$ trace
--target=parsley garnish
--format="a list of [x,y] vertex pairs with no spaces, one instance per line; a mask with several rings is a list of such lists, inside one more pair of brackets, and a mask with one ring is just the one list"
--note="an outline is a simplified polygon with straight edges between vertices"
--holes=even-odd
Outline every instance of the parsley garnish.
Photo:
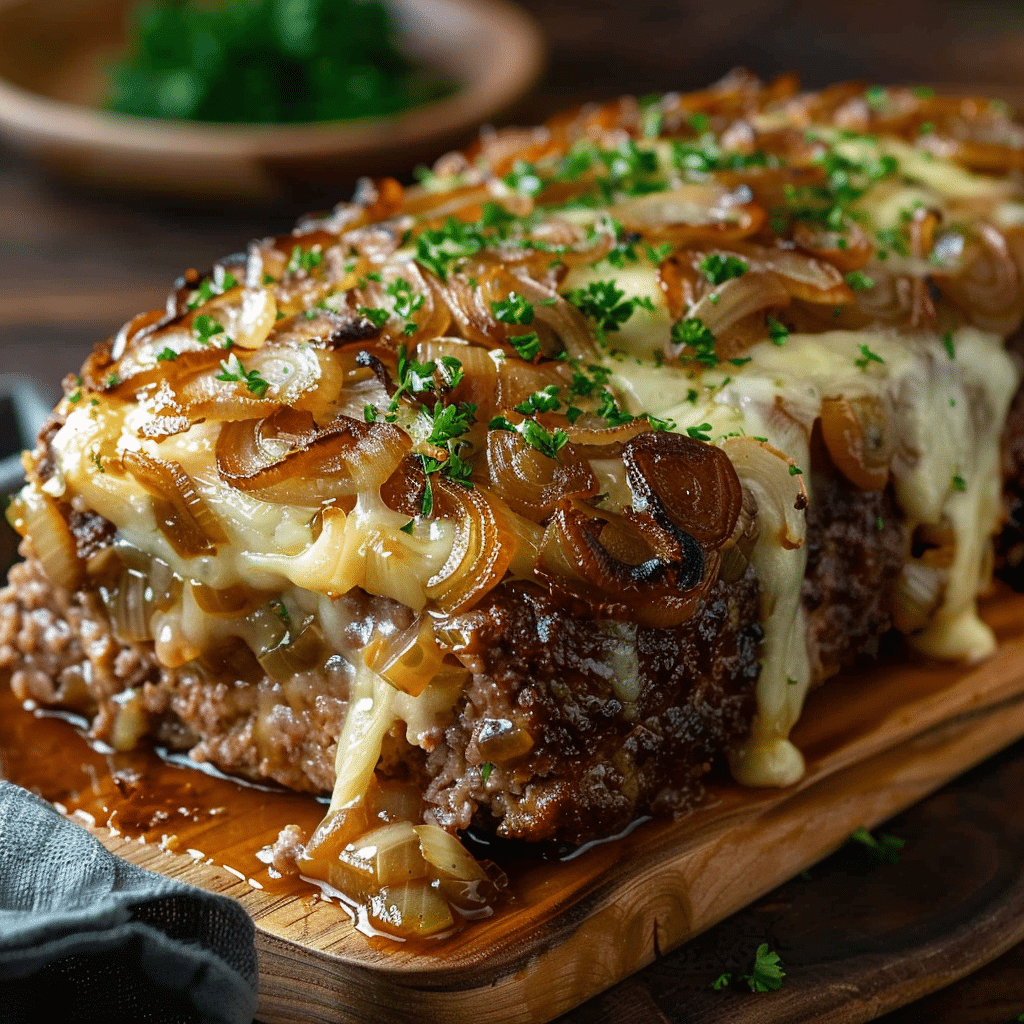
[[862,271],[857,270],[846,274],[845,279],[848,285],[856,291],[861,291],[871,289],[874,285],[874,280]]
[[415,259],[420,265],[434,273],[441,281],[447,281],[448,275],[457,263],[480,251],[484,245],[484,239],[481,231],[477,226],[460,222],[450,217],[443,228],[424,231],[416,239],[417,252]]
[[946,352],[950,360],[954,360],[956,357],[956,352],[953,337],[951,332],[948,332],[942,335],[942,342]]
[[561,404],[558,385],[550,385],[541,391],[535,392],[526,399],[513,407],[515,411],[528,415],[538,412],[552,412],[558,410]]
[[324,257],[318,246],[307,249],[301,245],[296,245],[292,250],[286,269],[289,274],[296,274],[301,270],[308,275],[322,263]]
[[505,430],[519,434],[527,444],[553,460],[568,441],[568,435],[562,430],[557,428],[553,431],[549,431],[535,420],[531,418],[526,419],[517,425],[512,424],[506,417],[496,416],[489,422],[488,427],[492,430]]
[[496,319],[501,323],[528,325],[532,324],[534,319],[534,307],[524,297],[513,291],[509,293],[507,299],[491,302],[491,308]]
[[789,473],[791,476],[802,475],[802,469],[794,464],[789,465]]
[[963,492],[966,491],[966,481],[960,474],[956,474],[952,477],[951,484],[953,489],[959,492]]
[[213,278],[204,278],[194,293],[192,298],[187,305],[188,310],[194,310],[212,298],[222,294],[226,291],[238,286],[238,281],[231,273],[220,268],[215,268]]
[[179,354],[168,346],[158,353],[156,357],[157,361],[174,361]]
[[372,307],[360,306],[358,309],[359,314],[372,323],[377,329],[381,329],[390,317],[390,315],[386,309],[379,307]]
[[106,385],[109,389],[117,386],[121,383],[121,379],[118,374],[115,372],[109,375],[106,381]]
[[867,344],[862,344],[858,347],[861,354],[861,358],[855,360],[855,365],[865,371],[870,362],[875,362],[880,364],[884,364],[885,360],[871,349]]
[[263,398],[269,388],[269,384],[256,369],[246,371],[244,367],[236,355],[231,355],[228,361],[221,360],[220,364],[222,371],[215,379],[226,382],[233,382],[244,383],[248,390],[259,398]]
[[481,781],[485,785],[494,769],[494,764],[490,762],[487,762],[482,765],[480,769]]
[[705,324],[698,318],[690,317],[674,323],[671,330],[671,339],[677,345],[684,346],[693,350],[694,354],[691,358],[707,366],[713,367],[719,363],[715,349],[715,336]]
[[395,315],[403,319],[408,319],[423,306],[426,297],[422,294],[414,295],[410,283],[403,278],[399,277],[386,288],[386,293],[394,299],[394,309]]
[[540,343],[538,335],[532,332],[527,334],[514,336],[510,336],[508,340],[522,358],[527,361],[533,361],[540,352]]
[[526,161],[517,160],[508,174],[502,179],[510,188],[524,195],[533,196],[541,191],[543,184],[534,166]]
[[715,285],[721,284],[728,280],[742,276],[748,271],[749,266],[745,260],[731,254],[723,256],[712,252],[699,262],[699,268],[709,282]]
[[860,844],[868,850],[874,863],[895,863],[898,859],[900,852],[905,845],[905,840],[881,832],[876,839],[866,828],[860,827],[850,834],[850,840]]
[[638,306],[653,308],[653,304],[649,298],[635,298],[627,299],[614,280],[592,282],[584,288],[574,289],[564,297],[595,322],[599,337],[603,337],[605,332],[619,330],[621,325],[631,317]]
[[769,315],[767,319],[768,335],[773,344],[780,346],[784,345],[789,336],[789,330],[785,325],[775,318]]
[[202,345],[207,345],[210,343],[211,338],[224,332],[223,326],[213,318],[205,314],[201,314],[194,317],[192,324],[192,328],[195,335]]
[[707,442],[711,440],[711,436],[709,432],[712,428],[711,424],[707,423],[703,423],[697,426],[691,426],[686,428],[686,432],[689,437],[702,441]]
[[657,246],[647,246],[646,251],[647,257],[651,263],[659,264],[673,254],[673,246],[669,243],[665,243]]

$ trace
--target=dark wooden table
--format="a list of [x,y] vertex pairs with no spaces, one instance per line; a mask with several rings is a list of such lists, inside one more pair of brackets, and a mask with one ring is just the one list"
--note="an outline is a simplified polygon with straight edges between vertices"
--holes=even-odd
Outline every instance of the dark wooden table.
[[[1018,746],[893,821],[887,830],[908,841],[899,864],[872,865],[863,848],[848,846],[824,863],[564,1019],[566,1024],[598,1021],[655,1024],[698,1022],[886,1020],[889,1024],[929,1021],[962,1024],[1008,1024],[1024,1012],[1024,944],[1024,892],[1024,746]],[[795,68],[810,87],[851,76],[872,81],[980,84],[1013,102],[1024,98],[1024,5],[1017,0],[962,3],[945,0],[864,0],[846,6],[758,0],[694,3],[665,0],[527,0],[549,37],[549,70],[535,91],[507,116],[530,123],[583,98],[698,87],[740,64],[766,75]],[[3,370],[29,373],[55,400],[62,376],[79,365],[91,346],[137,311],[160,305],[172,280],[188,266],[203,268],[256,235],[287,230],[303,203],[300,195],[290,209],[181,209],[167,203],[94,195],[47,180],[0,144],[0,350]],[[743,994],[737,984],[720,993],[709,987],[719,971],[746,972],[757,944],[767,941],[781,953],[789,976],[780,994]],[[937,994],[918,998],[936,984],[950,985]],[[394,167],[395,175],[407,178],[410,168]],[[985,966],[1008,943],[1013,947]]]

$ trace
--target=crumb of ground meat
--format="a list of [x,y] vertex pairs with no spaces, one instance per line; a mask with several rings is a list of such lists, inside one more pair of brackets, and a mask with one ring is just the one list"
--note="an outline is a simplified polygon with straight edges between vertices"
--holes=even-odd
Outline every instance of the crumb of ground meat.
[[299,825],[289,824],[280,831],[277,839],[270,848],[270,868],[282,876],[296,876],[301,872],[297,861],[304,855],[304,845],[307,839],[306,833]]

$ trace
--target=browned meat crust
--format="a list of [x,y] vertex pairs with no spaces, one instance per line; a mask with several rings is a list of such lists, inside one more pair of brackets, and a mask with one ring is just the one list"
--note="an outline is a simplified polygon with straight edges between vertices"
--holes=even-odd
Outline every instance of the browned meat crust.
[[[646,629],[571,617],[555,600],[535,586],[512,584],[497,588],[478,609],[460,617],[457,626],[468,636],[468,649],[481,663],[459,705],[456,722],[447,730],[446,743],[427,762],[433,780],[426,794],[438,822],[450,830],[476,825],[507,838],[577,842],[616,832],[651,809],[686,811],[701,797],[701,780],[715,756],[746,734],[753,713],[760,638],[756,582],[750,573],[735,584],[718,583],[700,614],[674,629]],[[632,660],[637,676],[638,699],[625,703],[612,685],[612,665]]]
[[807,638],[812,680],[821,681],[864,656],[874,657],[878,652],[880,638],[892,627],[891,606],[893,586],[905,560],[908,543],[907,531],[890,489],[882,491],[861,491],[839,476],[813,478],[814,499],[807,509],[807,534],[808,562],[801,595],[807,619]]

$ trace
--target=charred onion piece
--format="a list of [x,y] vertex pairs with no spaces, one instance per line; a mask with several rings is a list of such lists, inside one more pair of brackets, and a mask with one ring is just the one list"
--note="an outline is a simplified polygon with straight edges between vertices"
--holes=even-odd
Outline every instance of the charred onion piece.
[[543,539],[534,573],[554,590],[585,605],[593,614],[608,618],[628,618],[648,627],[665,628],[685,622],[695,611],[716,577],[718,564],[717,552],[708,559],[697,540],[668,521],[663,526],[651,514],[620,514],[595,508],[571,498],[562,498],[558,504]]
[[742,504],[742,491],[739,480],[730,460],[719,448],[677,433],[652,432],[639,435],[626,444],[623,456],[629,485],[634,495],[633,508],[640,512],[649,512],[662,526],[684,531],[695,538],[705,549],[717,550],[733,535]]

